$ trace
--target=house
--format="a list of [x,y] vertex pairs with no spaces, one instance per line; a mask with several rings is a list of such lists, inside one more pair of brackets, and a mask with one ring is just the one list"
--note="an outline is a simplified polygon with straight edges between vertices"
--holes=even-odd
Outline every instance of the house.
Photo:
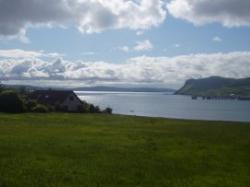
[[73,112],[77,112],[81,110],[83,106],[83,103],[73,91],[55,90],[36,90],[38,91],[34,91],[30,96],[30,100],[31,99],[35,100],[42,104],[48,105],[53,107],[57,110],[62,111]]

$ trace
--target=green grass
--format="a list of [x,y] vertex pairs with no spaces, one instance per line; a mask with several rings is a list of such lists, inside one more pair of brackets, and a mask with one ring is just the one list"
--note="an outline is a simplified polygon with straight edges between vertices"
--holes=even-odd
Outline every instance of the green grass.
[[154,118],[132,117],[124,116],[61,114],[32,114],[14,115],[0,114],[0,187],[27,187],[31,186],[58,187],[64,186],[95,187],[100,186],[111,187],[124,186],[128,187],[137,186],[147,187],[166,186],[173,187],[178,186],[182,187],[195,186],[249,186],[250,182],[250,124],[237,123],[170,120]]

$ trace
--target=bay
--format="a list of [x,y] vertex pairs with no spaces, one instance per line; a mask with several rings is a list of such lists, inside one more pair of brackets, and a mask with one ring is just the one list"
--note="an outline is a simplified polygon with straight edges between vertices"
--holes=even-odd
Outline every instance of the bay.
[[155,93],[147,92],[91,92],[85,91],[83,92],[79,91],[75,93],[80,97],[80,99],[99,106],[103,109],[107,107],[111,107],[113,109],[113,113],[117,114],[134,115],[140,116],[159,117],[181,119],[211,120],[226,121],[233,121],[250,122],[250,101],[226,100],[201,100],[203,99],[192,100],[190,96],[184,96],[174,95],[170,93],[154,92]]

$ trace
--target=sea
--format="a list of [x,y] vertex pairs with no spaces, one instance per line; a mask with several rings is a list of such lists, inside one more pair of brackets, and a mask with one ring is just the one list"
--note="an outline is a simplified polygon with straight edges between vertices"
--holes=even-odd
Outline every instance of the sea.
[[110,106],[113,110],[114,115],[115,114],[134,115],[139,116],[158,117],[178,119],[206,120],[219,121],[227,121],[250,122],[250,101],[229,100],[217,99],[208,100],[198,99],[194,100],[189,96],[174,95],[173,93],[167,92],[106,92],[84,91],[77,91],[75,92],[79,97],[80,99],[99,106],[102,110],[103,109]]

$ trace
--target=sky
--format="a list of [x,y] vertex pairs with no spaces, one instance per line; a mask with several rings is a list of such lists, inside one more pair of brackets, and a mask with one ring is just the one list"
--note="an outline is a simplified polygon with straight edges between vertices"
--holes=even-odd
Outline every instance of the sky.
[[73,87],[102,85],[106,86],[139,87],[158,87],[179,88],[187,79],[214,76],[241,78],[250,77],[250,0],[244,0],[113,0],[0,0],[0,81],[9,84],[26,84],[44,86],[50,86]]

